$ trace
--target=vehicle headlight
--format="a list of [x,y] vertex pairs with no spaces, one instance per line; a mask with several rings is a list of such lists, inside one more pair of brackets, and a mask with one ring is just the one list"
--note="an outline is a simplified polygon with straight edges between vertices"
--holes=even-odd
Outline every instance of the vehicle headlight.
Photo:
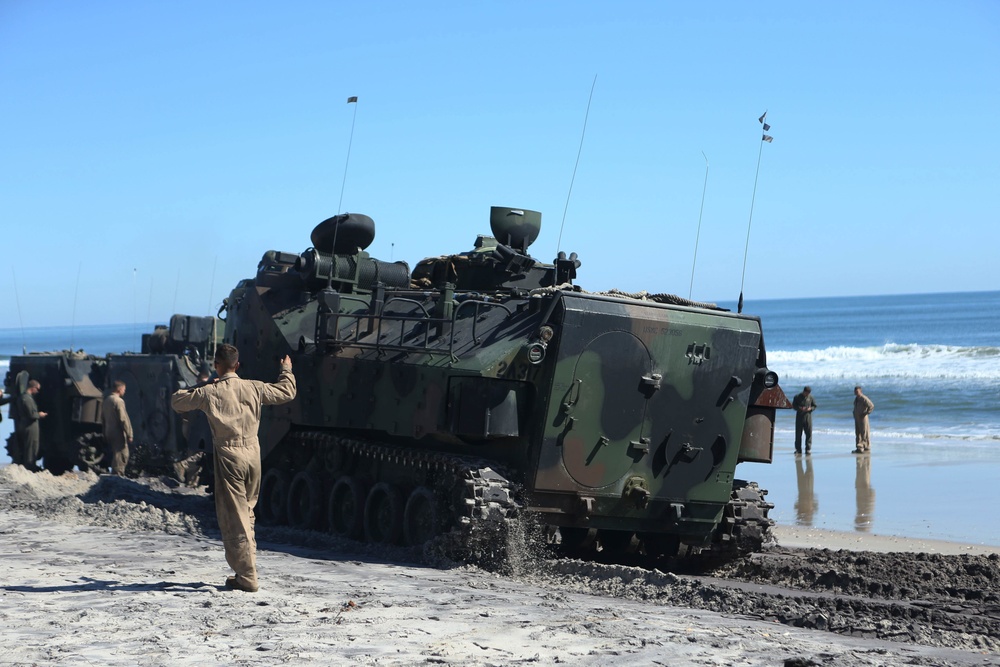
[[545,345],[538,343],[533,343],[527,347],[527,358],[529,362],[536,365],[540,363],[544,360],[546,351]]
[[765,368],[766,369],[759,369],[757,372],[764,387],[769,389],[778,385],[779,379],[778,375],[776,373]]

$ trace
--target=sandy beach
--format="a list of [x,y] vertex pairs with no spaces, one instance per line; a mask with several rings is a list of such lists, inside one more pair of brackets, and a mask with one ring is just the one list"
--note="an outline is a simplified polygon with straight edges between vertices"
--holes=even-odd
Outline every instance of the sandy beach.
[[[977,665],[1000,664],[988,647],[976,649],[924,645],[800,628],[741,615],[665,604],[648,591],[697,586],[687,578],[620,567],[595,579],[584,577],[587,565],[562,564],[557,572],[532,564],[509,576],[467,566],[429,568],[413,550],[366,547],[317,535],[290,535],[288,529],[259,529],[260,593],[229,592],[221,586],[227,572],[213,522],[211,500],[202,491],[173,486],[163,480],[125,480],[76,473],[57,477],[8,465],[0,469],[0,556],[3,576],[0,586],[0,665],[95,664],[107,665],[248,664],[496,665],[531,664],[602,665],[624,660],[631,664],[708,665]],[[965,554],[988,552],[984,547],[871,536],[858,537],[847,533],[779,528],[779,541],[785,545],[822,543],[839,547]]]

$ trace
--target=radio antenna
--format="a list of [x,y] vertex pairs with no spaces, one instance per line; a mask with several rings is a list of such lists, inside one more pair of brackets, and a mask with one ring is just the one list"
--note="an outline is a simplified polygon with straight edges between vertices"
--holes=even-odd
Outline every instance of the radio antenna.
[[753,212],[761,159],[763,143],[772,143],[773,137],[765,133],[770,130],[770,125],[765,122],[767,110],[758,119],[762,126],[763,132],[759,152],[748,225],[747,237],[746,240],[740,293],[738,303],[738,313],[742,312],[744,297],[744,286],[746,266]]
[[706,163],[706,168],[703,188],[703,192],[696,235],[696,239],[689,292],[689,300],[692,298],[693,286],[698,247],[700,236],[700,231],[707,187],[707,183],[709,171],[709,161],[703,150],[702,153]]
[[[343,212],[341,208],[346,180],[352,143],[356,117],[358,97],[356,96],[351,96],[347,98],[347,104],[354,104],[354,110],[346,160],[342,183],[342,188],[338,204],[337,211],[338,214]],[[336,228],[334,233],[336,237]]]
[[595,74],[591,89],[587,107],[577,156],[572,175],[561,224],[557,244],[557,255],[561,248],[561,239],[569,204],[577,169],[582,151],[585,135],[594,89],[596,86],[597,75]]

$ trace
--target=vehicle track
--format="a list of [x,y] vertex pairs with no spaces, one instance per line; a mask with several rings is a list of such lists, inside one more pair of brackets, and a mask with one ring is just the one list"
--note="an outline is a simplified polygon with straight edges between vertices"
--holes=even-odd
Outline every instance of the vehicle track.
[[951,556],[920,553],[884,553],[776,548],[721,565],[708,572],[696,574],[682,563],[675,563],[674,573],[637,566],[559,558],[549,559],[534,573],[520,576],[591,593],[709,610],[839,634],[977,651],[994,654],[1000,653],[1000,554]]

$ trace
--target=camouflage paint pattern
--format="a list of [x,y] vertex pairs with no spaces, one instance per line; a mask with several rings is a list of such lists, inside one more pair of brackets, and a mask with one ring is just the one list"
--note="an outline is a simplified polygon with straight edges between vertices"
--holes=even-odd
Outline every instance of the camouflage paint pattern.
[[[517,252],[496,253],[497,241],[481,236],[472,252],[424,260],[413,274],[413,284],[363,287],[354,278],[301,272],[306,263],[292,253],[268,251],[255,278],[241,281],[226,301],[226,341],[239,347],[242,377],[263,379],[275,376],[281,356],[291,354],[300,393],[294,402],[264,411],[261,429],[262,457],[283,456],[282,439],[290,430],[343,433],[417,449],[475,455],[496,461],[522,486],[528,507],[553,524],[681,535],[693,543],[708,538],[733,490],[736,465],[741,460],[770,461],[775,409],[789,407],[780,388],[762,386],[766,365],[760,319],[721,310],[589,294],[566,285],[555,289],[556,274],[575,276],[575,268],[562,259],[551,265],[529,262]],[[324,303],[335,304],[336,313],[324,314]]]

